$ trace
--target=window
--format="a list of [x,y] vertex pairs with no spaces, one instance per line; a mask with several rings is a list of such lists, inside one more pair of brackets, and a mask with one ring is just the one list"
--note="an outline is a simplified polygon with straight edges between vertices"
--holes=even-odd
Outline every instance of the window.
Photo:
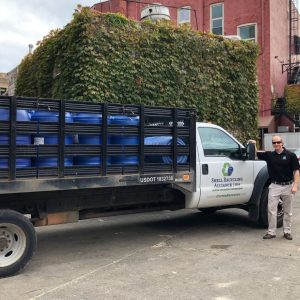
[[300,55],[300,37],[295,35],[294,37],[295,51],[295,55]]
[[214,34],[219,35],[223,35],[224,29],[223,30],[224,17],[223,19],[224,14],[223,3],[221,3],[217,4],[211,5],[211,15],[210,13],[211,19],[211,32]]
[[190,23],[191,19],[191,7],[187,6],[188,7],[184,7],[178,8],[178,24],[189,23]]
[[5,95],[5,94],[7,90],[7,88],[1,87],[0,88],[0,95]]
[[247,25],[242,25],[238,27],[238,34],[241,38],[243,40],[251,41],[256,42],[257,40],[257,35],[256,24],[245,24]]
[[224,132],[219,129],[215,128],[208,128],[202,127],[198,129],[201,141],[205,156],[224,156],[228,157],[232,159],[241,159],[241,150],[239,144]]

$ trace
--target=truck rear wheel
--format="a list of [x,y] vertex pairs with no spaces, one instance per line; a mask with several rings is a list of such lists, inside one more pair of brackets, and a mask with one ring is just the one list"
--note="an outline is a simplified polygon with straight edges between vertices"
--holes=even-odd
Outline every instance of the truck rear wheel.
[[[268,187],[265,187],[263,191],[261,196],[260,203],[259,218],[258,223],[261,227],[266,228],[268,228]],[[277,228],[279,228],[283,226],[283,204],[281,199],[278,204],[277,213]]]
[[28,262],[31,258],[36,248],[36,235],[35,230],[30,220],[20,213],[12,210],[0,210],[0,277],[10,276],[16,273],[22,269]]

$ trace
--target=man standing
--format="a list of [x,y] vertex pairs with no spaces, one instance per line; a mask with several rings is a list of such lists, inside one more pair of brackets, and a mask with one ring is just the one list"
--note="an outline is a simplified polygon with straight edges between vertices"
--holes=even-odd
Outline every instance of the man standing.
[[[272,136],[272,144],[275,151],[257,152],[258,159],[265,160],[267,163],[268,172],[271,179],[271,183],[269,187],[268,202],[268,221],[269,225],[267,233],[263,237],[263,239],[271,239],[276,237],[277,219],[277,209],[280,198],[283,202],[284,217],[283,215],[283,227],[284,237],[289,240],[292,240],[291,229],[292,205],[294,194],[298,191],[299,173],[299,163],[295,154],[286,150],[283,146],[283,139],[279,136]],[[256,147],[256,140],[250,140],[249,143],[254,143]]]

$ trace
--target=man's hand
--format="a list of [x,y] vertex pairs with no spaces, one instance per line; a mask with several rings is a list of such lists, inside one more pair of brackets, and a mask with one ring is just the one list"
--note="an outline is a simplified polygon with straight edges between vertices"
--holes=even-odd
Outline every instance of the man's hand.
[[250,140],[249,139],[248,144],[256,144],[256,141],[254,140]]
[[293,183],[292,188],[292,193],[295,194],[298,190],[298,185],[295,183]]

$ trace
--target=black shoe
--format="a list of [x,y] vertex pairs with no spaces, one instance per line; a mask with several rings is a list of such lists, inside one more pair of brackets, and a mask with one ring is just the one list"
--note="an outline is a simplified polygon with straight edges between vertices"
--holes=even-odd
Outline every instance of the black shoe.
[[276,237],[276,235],[272,235],[268,233],[264,235],[263,238],[264,239],[271,239]]
[[286,238],[288,240],[292,240],[293,239],[291,234],[289,233],[284,233],[284,238]]

